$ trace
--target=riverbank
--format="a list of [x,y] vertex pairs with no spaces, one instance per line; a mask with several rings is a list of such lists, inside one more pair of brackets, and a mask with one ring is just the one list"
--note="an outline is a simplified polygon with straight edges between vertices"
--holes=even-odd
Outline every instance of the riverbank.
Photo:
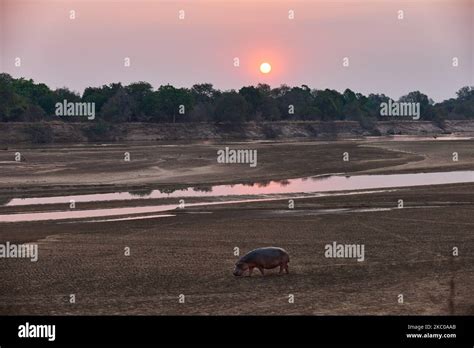
[[344,139],[374,135],[381,136],[392,135],[439,136],[445,134],[452,134],[460,136],[474,136],[474,120],[449,120],[444,122],[442,128],[438,123],[427,121],[377,121],[371,130],[362,128],[358,122],[352,121],[336,121],[332,122],[310,121],[278,122],[245,123],[236,125],[226,124],[184,123],[168,124],[146,123],[124,123],[115,125],[104,134],[95,133],[92,141],[89,129],[95,122],[69,123],[59,121],[43,123],[0,123],[0,143],[4,148],[11,145],[30,144],[34,141],[31,130],[32,127],[43,127],[48,129],[45,139],[37,136],[35,141],[42,140],[57,144],[76,144],[90,141],[99,142],[140,142],[206,140],[226,140],[245,139],[249,140],[302,139],[318,139],[325,140]]

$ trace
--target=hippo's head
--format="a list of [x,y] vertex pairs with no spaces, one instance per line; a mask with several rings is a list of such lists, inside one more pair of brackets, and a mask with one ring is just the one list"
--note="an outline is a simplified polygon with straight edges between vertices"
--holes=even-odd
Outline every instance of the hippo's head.
[[242,276],[245,271],[249,268],[248,264],[244,262],[238,261],[235,266],[235,268],[233,272],[234,276]]

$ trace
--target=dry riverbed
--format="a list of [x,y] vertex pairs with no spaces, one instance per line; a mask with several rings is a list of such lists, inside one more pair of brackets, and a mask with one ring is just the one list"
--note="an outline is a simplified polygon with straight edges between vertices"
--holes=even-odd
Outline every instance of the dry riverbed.
[[[39,260],[0,259],[0,314],[470,314],[474,314],[474,302],[471,295],[474,284],[474,184],[446,185],[403,188],[355,195],[299,198],[294,200],[295,209],[288,209],[290,195],[279,200],[191,207],[173,210],[172,216],[120,221],[98,222],[80,220],[0,223],[0,243],[36,242],[39,246]],[[177,146],[147,145],[80,146],[69,148],[20,149],[27,162],[5,164],[16,150],[0,151],[2,193],[5,201],[13,197],[81,193],[114,192],[119,188],[145,190],[152,188],[283,179],[330,173],[379,173],[466,170],[474,170],[473,141],[399,141],[364,141],[240,144],[235,146],[258,149],[258,165],[255,169],[244,165],[221,165],[216,163],[216,152],[223,144],[190,144]],[[290,274],[280,276],[271,270],[266,277],[236,278],[232,275],[236,246],[244,253],[254,248],[269,245],[284,247],[290,254]],[[365,245],[365,261],[359,262],[355,259],[333,259],[325,257],[325,246],[334,242]],[[82,203],[81,209],[96,209],[176,203],[176,198]],[[42,211],[65,210],[61,204],[1,207],[0,214]],[[132,161],[122,164],[123,152],[130,152]],[[350,162],[342,161],[343,152],[349,152]],[[76,304],[69,303],[69,294],[76,294]],[[186,295],[185,304],[178,303],[180,293]],[[452,152],[458,152],[459,161],[452,161]],[[453,247],[459,248],[459,256],[453,257]],[[130,256],[124,256],[124,248],[130,248]],[[294,303],[287,302],[290,294],[294,295]],[[217,202],[212,197],[198,201]],[[397,302],[401,293],[405,303]],[[405,205],[398,209],[400,198]],[[188,203],[199,200],[190,197]]]

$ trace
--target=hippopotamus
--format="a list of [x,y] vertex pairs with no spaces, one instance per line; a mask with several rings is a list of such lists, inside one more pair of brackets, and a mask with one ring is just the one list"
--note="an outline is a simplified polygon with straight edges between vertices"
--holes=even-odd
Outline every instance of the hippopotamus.
[[247,269],[249,270],[249,277],[250,277],[254,268],[257,267],[264,276],[264,269],[272,269],[280,266],[279,274],[281,274],[284,269],[287,274],[289,273],[288,265],[289,261],[289,255],[284,249],[277,247],[265,247],[253,250],[249,252],[237,261],[233,274],[236,276],[242,276]]

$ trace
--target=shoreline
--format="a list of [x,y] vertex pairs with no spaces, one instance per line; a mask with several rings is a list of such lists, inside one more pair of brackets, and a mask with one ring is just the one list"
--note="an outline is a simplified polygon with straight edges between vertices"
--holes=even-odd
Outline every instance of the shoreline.
[[[292,139],[300,141],[305,139],[326,141],[368,137],[373,136],[378,137],[403,135],[408,136],[440,136],[453,134],[459,136],[474,136],[474,120],[445,120],[442,126],[432,121],[408,121],[404,120],[376,121],[371,129],[362,128],[358,121],[286,121],[264,122],[246,122],[237,124],[195,123],[122,123],[114,124],[110,133],[102,134],[103,142],[112,144],[123,142],[135,143],[144,142],[152,143],[161,142],[197,141],[270,140],[279,140],[288,141]],[[48,122],[0,122],[0,142],[1,146],[33,145],[29,131],[30,126],[39,126],[48,127],[51,133],[50,144],[70,144],[91,143],[86,135],[87,129],[95,122],[74,122],[50,121]]]
[[[251,143],[259,154],[259,163],[256,169],[243,165],[223,165],[216,162],[216,154],[222,144],[183,144],[178,147],[152,144],[143,145],[125,144],[101,147],[84,144],[79,147],[74,147],[55,145],[18,150],[27,158],[26,162],[14,162],[15,149],[0,151],[0,163],[10,163],[2,166],[3,172],[0,176],[0,196],[14,193],[18,197],[30,192],[40,196],[62,191],[74,193],[101,193],[121,191],[146,190],[157,188],[177,189],[190,186],[203,186],[276,181],[302,177],[342,173],[349,175],[414,173],[468,170],[474,168],[474,155],[471,151],[471,139],[442,141],[432,140],[411,140],[396,141],[390,139],[372,140],[349,140],[330,142],[320,141]],[[345,164],[340,157],[345,151],[351,154],[351,160]],[[124,152],[131,152],[132,159],[130,163],[123,163]],[[460,161],[453,161],[451,157],[454,150],[460,155]],[[237,144],[236,148],[248,146],[247,142]]]

